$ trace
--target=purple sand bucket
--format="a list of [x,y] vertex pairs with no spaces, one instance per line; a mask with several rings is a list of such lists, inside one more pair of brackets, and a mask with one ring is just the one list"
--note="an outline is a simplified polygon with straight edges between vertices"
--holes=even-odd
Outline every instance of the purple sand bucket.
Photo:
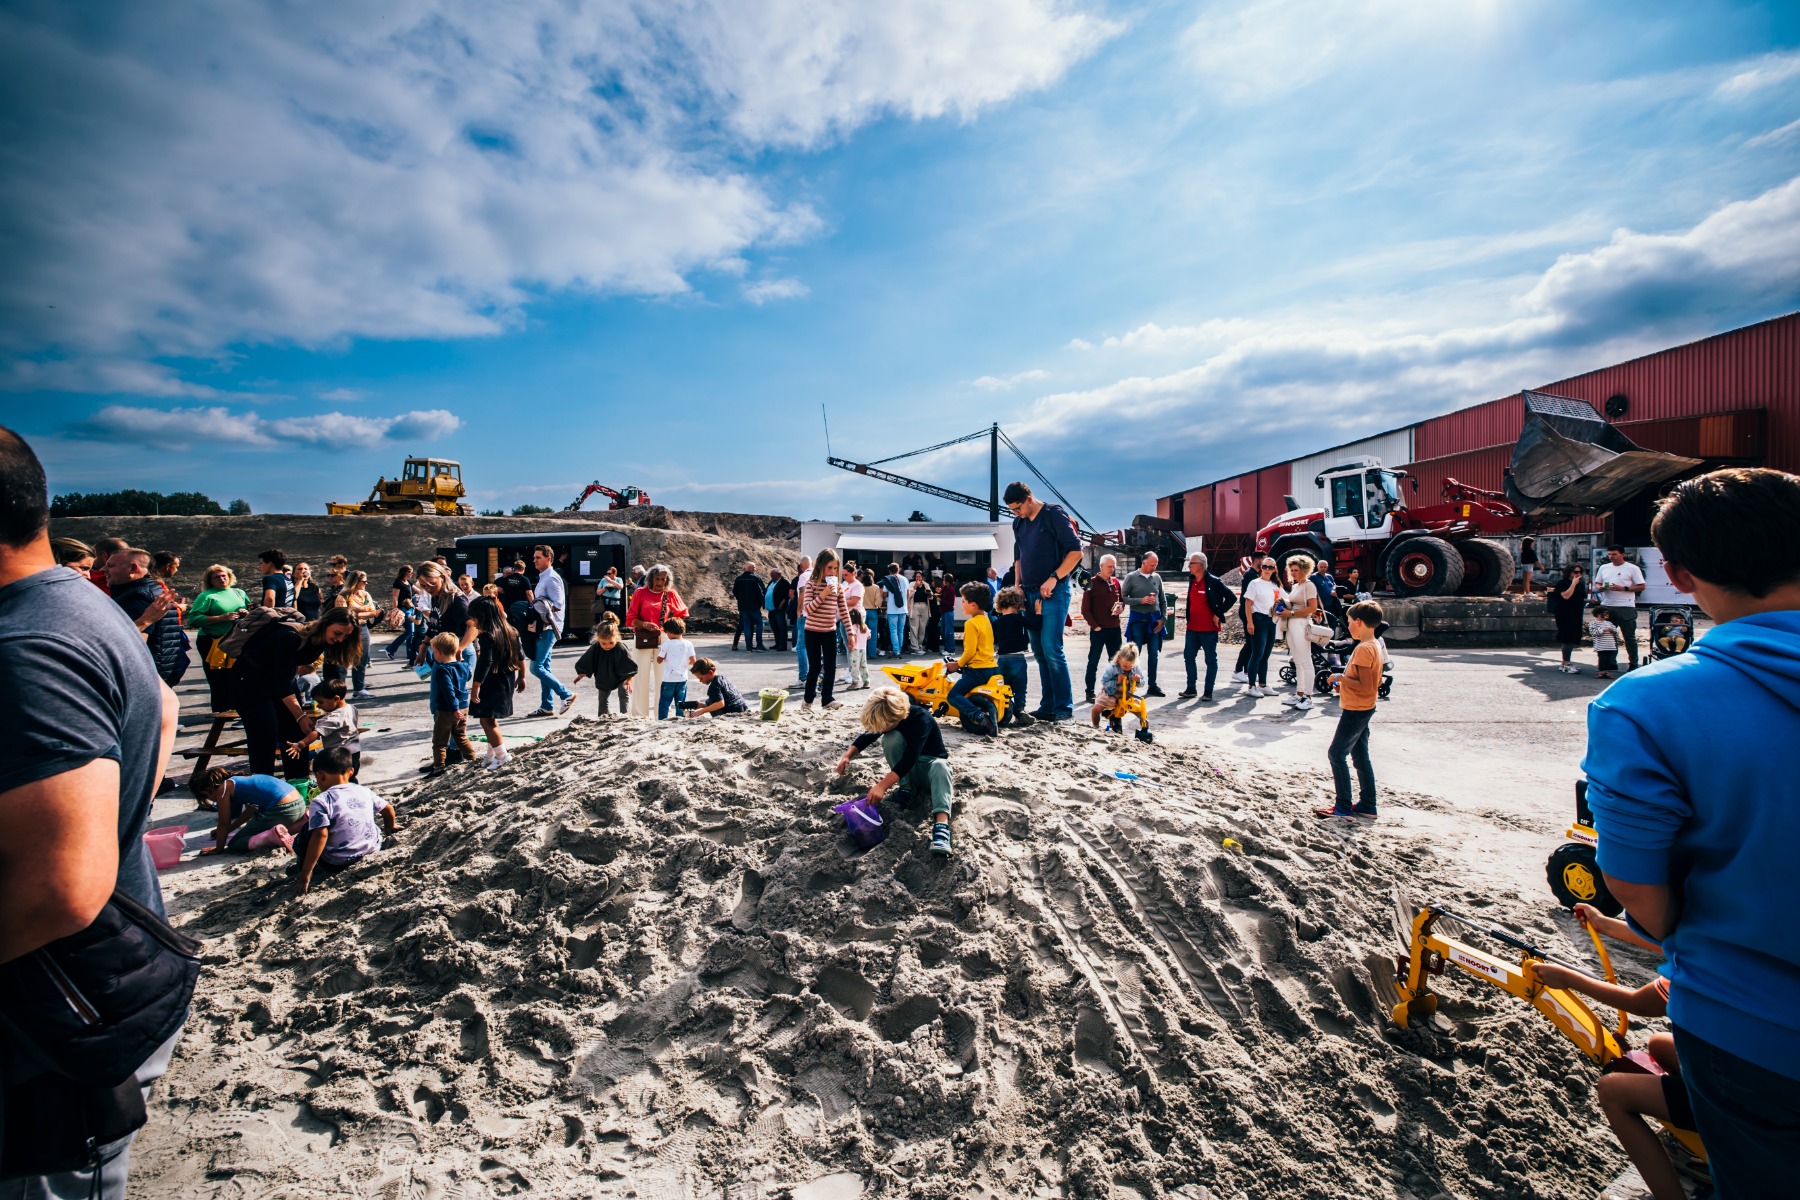
[[888,829],[875,804],[866,795],[834,806],[832,810],[843,817],[852,841],[862,849],[871,848],[881,843],[888,834]]

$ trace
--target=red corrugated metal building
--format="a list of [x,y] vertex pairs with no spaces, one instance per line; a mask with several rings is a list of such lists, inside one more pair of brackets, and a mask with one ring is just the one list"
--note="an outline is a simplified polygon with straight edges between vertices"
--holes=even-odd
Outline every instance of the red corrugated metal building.
[[[1619,430],[1643,447],[1705,459],[1708,465],[1765,465],[1800,474],[1800,313],[1796,313],[1546,385],[1536,390],[1589,401],[1605,412],[1609,401]],[[1386,443],[1409,431],[1412,461],[1401,465],[1419,481],[1418,496],[1435,497],[1447,476],[1480,488],[1499,490],[1523,421],[1523,400],[1516,394],[1437,417],[1380,436]],[[1291,463],[1283,463],[1159,498],[1157,515],[1180,519],[1185,533],[1226,549],[1238,544],[1283,510],[1283,496],[1291,490]],[[1602,532],[1633,545],[1646,544],[1649,513],[1647,498],[1605,519],[1571,523],[1558,532]]]

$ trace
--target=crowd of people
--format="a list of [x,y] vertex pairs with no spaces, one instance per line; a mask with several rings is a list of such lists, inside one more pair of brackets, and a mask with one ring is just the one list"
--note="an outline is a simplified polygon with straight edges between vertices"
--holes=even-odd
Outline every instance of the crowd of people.
[[[143,833],[174,744],[179,706],[172,688],[199,659],[212,711],[242,720],[250,770],[213,769],[190,782],[197,801],[217,810],[209,852],[286,852],[299,891],[375,852],[401,828],[393,806],[359,781],[360,721],[372,630],[394,634],[384,651],[429,679],[433,772],[475,754],[467,723],[480,721],[492,769],[508,761],[499,723],[535,676],[541,715],[567,710],[575,694],[550,668],[569,602],[547,546],[479,588],[435,559],[399,571],[382,601],[371,599],[365,575],[336,557],[320,573],[271,549],[251,590],[213,563],[192,598],[181,595],[181,561],[106,538],[93,546],[49,537],[45,474],[28,444],[0,428],[0,718],[12,751],[0,768],[0,973],[26,961],[51,964],[77,987],[127,940],[151,963],[128,999],[139,1018],[108,1047],[120,1069],[110,1083],[59,1069],[55,1043],[31,1040],[57,1018],[28,987],[0,990],[0,1065],[6,1088],[6,1196],[124,1195],[129,1149],[150,1083],[167,1069],[200,964],[167,923]],[[1602,1088],[1602,1104],[1660,1200],[1676,1194],[1634,1125],[1638,1113],[1691,1117],[1710,1153],[1717,1196],[1730,1200],[1784,1194],[1800,1151],[1800,937],[1787,920],[1785,857],[1800,832],[1786,761],[1768,750],[1800,740],[1800,479],[1772,471],[1722,470],[1678,486],[1653,525],[1671,576],[1716,622],[1690,653],[1630,674],[1592,703],[1586,771],[1606,883],[1626,908],[1628,933],[1666,954],[1666,984],[1614,999],[1666,1012],[1674,1034],[1652,1048],[1677,1083]],[[834,705],[838,658],[954,647],[962,630],[953,705],[973,732],[993,734],[966,698],[997,677],[1027,704],[1036,663],[1035,721],[1069,721],[1075,696],[1063,644],[1081,549],[1068,515],[1016,483],[1005,491],[1018,550],[1010,571],[960,582],[891,564],[879,577],[824,550],[791,580],[747,566],[733,584],[745,650],[764,649],[763,614],[780,652],[791,639],[806,704]],[[1278,637],[1303,664],[1322,616],[1342,616],[1354,645],[1333,679],[1341,711],[1330,753],[1337,802],[1320,816],[1367,819],[1378,811],[1367,738],[1384,664],[1381,606],[1309,561],[1254,561],[1235,594],[1197,553],[1186,562],[1185,599],[1172,602],[1152,556],[1125,577],[1105,558],[1079,600],[1090,638],[1085,695],[1095,714],[1134,687],[1155,696],[1161,645],[1184,619],[1185,698],[1214,699],[1220,633],[1235,610],[1249,634],[1232,677],[1259,699]],[[686,637],[689,614],[666,564],[599,581],[594,638],[575,664],[577,684],[591,680],[601,706],[667,718],[744,712],[741,694]],[[889,769],[868,792],[872,801],[911,799],[929,808],[932,853],[951,853],[954,786],[951,755],[933,715],[894,687],[871,687],[839,771],[877,744]],[[1301,668],[1290,706],[1310,707],[1313,673]],[[1557,587],[1578,613],[1587,598],[1575,573]],[[1630,623],[1612,614],[1605,633],[1630,647]],[[1598,586],[1630,590],[1631,575],[1615,569]],[[843,687],[867,686],[854,665]]]

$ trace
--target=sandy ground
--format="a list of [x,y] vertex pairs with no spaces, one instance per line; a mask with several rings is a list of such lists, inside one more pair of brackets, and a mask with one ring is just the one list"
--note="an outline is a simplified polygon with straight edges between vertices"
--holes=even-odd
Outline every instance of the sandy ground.
[[[682,728],[593,718],[591,690],[568,718],[507,724],[534,743],[506,770],[417,783],[428,734],[420,683],[396,666],[372,670],[364,778],[398,804],[406,830],[372,865],[296,901],[276,859],[187,861],[162,876],[172,914],[210,948],[190,1030],[139,1143],[134,1195],[235,1196],[537,1195],[834,1199],[859,1196],[1559,1196],[1596,1194],[1622,1163],[1591,1106],[1591,1069],[1523,1004],[1447,979],[1443,1027],[1401,1033],[1381,1020],[1392,889],[1466,908],[1587,961],[1544,886],[1543,862],[1569,821],[1593,677],[1557,674],[1553,650],[1401,650],[1373,742],[1386,812],[1376,826],[1315,822],[1335,708],[1298,715],[1220,683],[1221,703],[1159,702],[1153,747],[1087,730],[1035,729],[982,745],[949,732],[958,775],[958,854],[946,864],[924,853],[922,812],[889,811],[894,835],[864,856],[852,853],[828,807],[876,777],[872,763],[838,781],[825,768],[854,730],[854,700],[838,713]],[[792,655],[738,654],[699,638],[745,692],[793,680]],[[157,824],[202,824],[179,795],[158,802]],[[1180,658],[1167,655],[1161,683],[1179,691]],[[565,680],[577,647],[557,653]]]

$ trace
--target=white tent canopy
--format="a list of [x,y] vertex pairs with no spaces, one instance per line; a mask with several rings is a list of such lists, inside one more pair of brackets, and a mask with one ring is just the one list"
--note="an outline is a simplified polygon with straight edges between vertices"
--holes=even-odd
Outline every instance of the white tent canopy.
[[847,531],[840,534],[837,544],[839,548],[872,549],[934,553],[950,551],[997,551],[999,547],[993,535],[906,533],[875,531],[865,533]]

